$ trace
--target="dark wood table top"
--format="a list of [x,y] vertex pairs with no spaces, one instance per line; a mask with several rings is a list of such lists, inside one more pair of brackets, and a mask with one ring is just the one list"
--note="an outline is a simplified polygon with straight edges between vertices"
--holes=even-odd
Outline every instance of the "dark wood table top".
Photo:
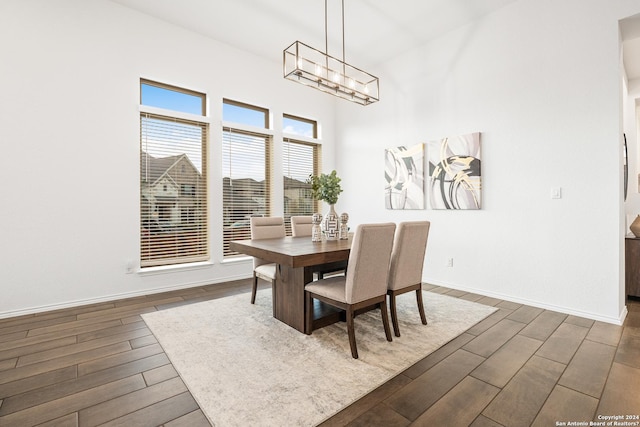
[[271,262],[296,268],[325,264],[338,261],[348,260],[352,241],[352,233],[347,240],[312,242],[310,237],[289,237],[273,239],[247,240],[230,241],[230,249],[251,256],[264,259]]

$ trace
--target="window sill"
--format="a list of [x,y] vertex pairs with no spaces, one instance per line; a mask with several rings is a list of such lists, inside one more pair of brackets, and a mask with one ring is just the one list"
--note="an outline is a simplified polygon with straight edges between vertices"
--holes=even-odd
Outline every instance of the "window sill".
[[150,275],[169,273],[202,269],[209,268],[213,265],[213,262],[197,262],[185,264],[163,266],[142,268],[136,273],[143,276]]
[[249,256],[244,256],[240,257],[235,257],[222,260],[222,264],[228,264],[241,263],[254,260],[253,259],[253,257]]

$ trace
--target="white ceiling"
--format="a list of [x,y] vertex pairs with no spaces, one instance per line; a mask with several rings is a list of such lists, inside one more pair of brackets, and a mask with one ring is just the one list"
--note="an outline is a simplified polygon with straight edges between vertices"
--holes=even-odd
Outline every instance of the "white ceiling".
[[[283,50],[297,40],[325,52],[325,2],[320,0],[112,0],[111,1],[242,49],[277,61],[281,60]],[[422,45],[444,33],[461,27],[484,15],[488,14],[517,0],[347,0],[344,5],[345,35],[345,62],[363,69],[391,59],[398,54]],[[621,20],[625,69],[629,80],[640,79],[640,15]],[[328,54],[342,58],[341,0],[328,0]]]
[[[111,0],[122,5],[191,30],[241,49],[276,60],[281,60],[283,50],[297,40],[325,52],[325,1],[319,0]],[[363,68],[388,60],[396,55],[426,43],[441,34],[460,27],[517,0],[346,0],[345,5],[345,60],[352,65]],[[328,19],[329,55],[342,58],[341,2],[337,0],[328,0]]]

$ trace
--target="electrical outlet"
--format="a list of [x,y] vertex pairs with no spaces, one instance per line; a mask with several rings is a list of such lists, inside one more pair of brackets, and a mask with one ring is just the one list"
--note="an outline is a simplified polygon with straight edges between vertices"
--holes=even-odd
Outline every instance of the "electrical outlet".
[[453,258],[449,258],[447,262],[447,267],[453,267]]

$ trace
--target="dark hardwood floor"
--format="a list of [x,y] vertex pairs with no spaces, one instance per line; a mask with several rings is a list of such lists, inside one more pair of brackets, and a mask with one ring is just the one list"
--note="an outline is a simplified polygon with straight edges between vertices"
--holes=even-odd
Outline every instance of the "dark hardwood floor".
[[[640,413],[640,302],[629,301],[629,313],[623,327],[426,284],[427,290],[498,307],[498,311],[452,341],[325,422],[322,426],[530,426],[555,426],[570,422],[598,420],[598,415],[631,417],[627,421],[635,424]],[[0,320],[0,426],[184,426],[194,427],[210,425],[157,342],[140,317],[142,313],[251,291],[250,280],[246,280]]]

